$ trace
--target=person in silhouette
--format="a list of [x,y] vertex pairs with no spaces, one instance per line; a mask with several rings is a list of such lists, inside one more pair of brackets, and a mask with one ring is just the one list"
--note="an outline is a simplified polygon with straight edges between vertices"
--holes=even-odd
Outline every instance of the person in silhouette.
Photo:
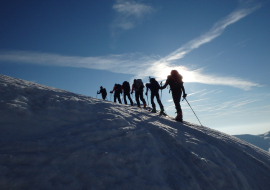
[[106,89],[101,86],[100,87],[100,91],[97,92],[97,94],[101,94],[104,101],[106,99],[107,93]]
[[146,102],[144,98],[143,97],[143,90],[144,86],[141,79],[134,79],[134,82],[132,86],[132,90],[131,94],[132,94],[134,89],[135,91],[135,96],[138,108],[139,106],[140,108],[140,104],[139,97],[140,99],[143,103],[145,109],[146,107]]
[[163,113],[164,112],[164,108],[161,102],[159,95],[159,90],[160,86],[158,82],[154,79],[156,78],[150,78],[149,76],[149,81],[151,82],[146,84],[146,89],[147,87],[145,95],[147,96],[148,90],[149,88],[151,91],[151,96],[152,112],[155,113],[156,113],[156,106],[154,102],[154,98],[155,96],[160,107],[160,113]]
[[122,104],[120,96],[121,92],[122,94],[122,89],[120,84],[115,84],[115,85],[112,91],[109,92],[111,93],[115,92],[114,95],[114,102],[116,102],[116,98],[120,104]]
[[126,105],[127,103],[126,97],[128,97],[128,98],[130,102],[131,106],[133,106],[133,102],[130,96],[130,86],[129,82],[125,81],[124,81],[122,85],[122,92],[124,92],[124,101]]
[[183,122],[183,117],[182,110],[180,104],[181,96],[183,91],[183,98],[185,99],[187,95],[185,92],[185,89],[183,85],[183,80],[182,82],[183,77],[179,74],[177,70],[172,70],[171,73],[172,74],[168,76],[166,81],[164,85],[165,86],[161,86],[160,89],[165,89],[167,86],[168,84],[170,87],[170,91],[172,92],[172,96],[175,106],[177,113],[177,117],[176,115],[175,120]]

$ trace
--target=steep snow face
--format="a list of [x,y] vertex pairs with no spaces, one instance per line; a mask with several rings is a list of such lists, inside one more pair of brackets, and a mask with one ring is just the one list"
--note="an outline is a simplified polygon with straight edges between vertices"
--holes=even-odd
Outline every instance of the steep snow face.
[[143,109],[114,103],[80,95],[65,91],[44,86],[29,82],[0,75],[0,138],[0,189],[135,189],[150,189],[161,190],[174,189],[195,190],[199,189],[212,190],[235,189],[264,190],[270,187],[270,157],[269,153],[236,138],[214,130],[196,125],[187,122],[181,123],[174,121],[169,118],[152,113]]

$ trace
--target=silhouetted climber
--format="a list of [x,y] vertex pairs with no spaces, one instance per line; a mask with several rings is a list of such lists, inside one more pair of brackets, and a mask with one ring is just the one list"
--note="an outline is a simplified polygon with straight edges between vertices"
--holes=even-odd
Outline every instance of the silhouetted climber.
[[156,106],[154,102],[154,98],[155,96],[160,107],[160,112],[162,113],[164,112],[164,108],[159,97],[159,90],[160,86],[158,82],[154,79],[156,78],[150,78],[149,76],[149,81],[151,82],[146,84],[147,89],[145,94],[147,97],[148,89],[152,90],[151,91],[151,99],[152,109],[153,107],[152,112],[155,113],[156,113]]
[[146,102],[143,97],[143,90],[144,86],[141,79],[134,79],[134,82],[132,86],[132,90],[131,94],[132,94],[134,89],[135,91],[135,96],[138,108],[139,106],[140,108],[140,104],[139,97],[140,99],[143,103],[145,109],[146,105]]
[[100,89],[99,93],[98,91],[97,94],[101,94],[104,101],[106,99],[107,93],[106,89],[101,86]]
[[124,81],[122,85],[122,90],[124,93],[124,101],[126,105],[127,103],[126,97],[128,97],[128,98],[130,102],[131,106],[133,106],[133,102],[130,96],[130,86],[129,82],[125,81]]
[[175,106],[177,112],[177,116],[174,118],[178,121],[183,121],[183,117],[182,110],[180,104],[180,103],[182,92],[183,90],[183,98],[185,99],[187,95],[185,92],[185,89],[183,85],[183,80],[182,82],[183,77],[179,74],[177,70],[172,70],[171,73],[172,74],[168,76],[166,82],[164,86],[160,87],[160,89],[164,89],[168,86],[166,85],[170,85],[170,89],[172,92],[172,96]]
[[120,94],[122,93],[121,85],[119,84],[115,84],[115,85],[112,91],[109,92],[111,93],[115,92],[114,95],[114,101],[115,103],[117,98],[118,100],[118,101],[121,105],[122,103],[120,98]]

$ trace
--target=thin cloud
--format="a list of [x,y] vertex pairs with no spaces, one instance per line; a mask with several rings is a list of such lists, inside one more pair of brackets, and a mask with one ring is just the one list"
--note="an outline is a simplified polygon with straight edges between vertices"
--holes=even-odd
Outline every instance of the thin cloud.
[[189,96],[191,96],[198,93],[205,91],[206,91],[206,89],[202,89],[204,90],[199,91],[189,94]]
[[204,96],[211,93],[215,92],[217,90],[211,90],[213,91],[209,91],[203,94],[200,95],[203,96]]
[[242,101],[237,103],[236,105],[232,106],[232,108],[235,108],[243,106],[247,104],[249,104],[255,102],[260,101],[260,99],[254,99],[256,100],[250,99],[252,100],[248,100]]
[[[149,76],[149,74],[159,80],[165,80],[172,69],[177,69],[183,76],[185,82],[192,82],[215,85],[224,85],[242,89],[248,90],[252,87],[260,86],[259,84],[235,77],[231,77],[211,75],[207,75],[203,73],[203,69],[191,70],[183,66],[179,66],[173,65],[173,62],[182,58],[188,53],[206,43],[210,42],[221,34],[227,26],[234,23],[243,18],[258,8],[256,5],[255,7],[238,9],[225,18],[218,22],[207,32],[201,36],[192,40],[167,56],[162,58],[155,56],[146,56],[139,53],[135,53],[116,55],[111,55],[95,57],[66,56],[53,54],[20,51],[0,52],[0,62],[18,62],[46,65],[52,65],[74,67],[79,67],[93,69],[106,70],[117,73],[132,74],[137,78],[144,78]],[[151,7],[131,1],[119,1],[114,5],[114,9],[120,14],[126,15],[125,16],[122,24],[127,24],[124,28],[129,28],[127,21],[131,16],[139,18],[152,11]]]
[[191,103],[201,101],[208,100],[210,98],[204,98],[206,99],[202,99],[191,101],[189,102]]
[[146,68],[150,67],[156,58],[155,56],[149,57],[144,56],[138,53],[131,54],[113,55],[102,56],[96,57],[88,57],[70,56],[66,56],[54,54],[43,53],[24,51],[2,51],[0,54],[0,62],[7,62],[24,63],[41,65],[45,65],[73,67],[93,69],[106,70],[117,73],[130,74],[134,75],[139,72],[140,72]]
[[236,44],[233,46],[243,46],[246,42],[250,40],[250,39],[251,38],[247,39]]
[[[224,113],[235,112],[240,112],[245,111],[250,109],[245,109],[246,105],[259,101],[261,101],[261,99],[245,99],[247,100],[235,99],[237,100],[232,100],[225,102],[212,105],[214,106],[209,106],[209,102],[204,105],[198,105],[193,107],[200,112],[207,112],[212,113],[212,112],[216,115],[223,115]],[[212,100],[211,103],[213,103]]]
[[119,13],[125,16],[125,17],[134,16],[138,18],[143,17],[144,14],[147,14],[152,12],[153,10],[153,8],[147,5],[142,4],[132,1],[130,1],[118,0],[114,6],[113,4],[113,9]]
[[218,94],[224,91],[222,90],[219,91],[214,94]]
[[214,56],[212,56],[204,60],[203,61],[203,62],[207,61],[211,59],[217,58],[218,57],[224,53],[224,51],[221,52]]
[[214,25],[209,31],[202,35],[190,41],[189,42],[170,54],[166,57],[161,60],[162,61],[168,64],[169,63],[176,60],[183,58],[183,57],[194,49],[198,48],[202,45],[210,42],[222,34],[226,27],[238,21],[251,13],[259,8],[261,6],[256,6],[252,8],[242,8],[237,10],[233,12],[225,18],[214,24]]
[[117,0],[115,4],[114,4],[112,8],[116,13],[117,14],[115,19],[112,24],[112,35],[115,36],[119,33],[134,28],[138,22],[142,21],[146,15],[148,15],[154,12],[155,10],[151,6],[136,2],[137,1]]
[[167,56],[158,60],[158,61],[154,62],[151,67],[147,69],[142,71],[138,77],[143,77],[148,75],[145,73],[152,73],[154,72],[159,79],[166,79],[167,74],[173,69],[179,70],[184,77],[184,81],[189,82],[195,82],[208,84],[219,85],[224,85],[231,86],[242,89],[247,90],[254,86],[259,86],[259,84],[247,81],[234,77],[224,77],[205,75],[201,73],[203,69],[199,69],[194,71],[190,71],[186,68],[182,66],[174,66],[173,62],[182,58],[188,53],[206,43],[210,42],[223,33],[226,27],[238,21],[259,8],[261,6],[257,5],[252,8],[248,7],[249,8],[244,8],[238,9],[223,19],[214,24],[214,25],[209,31],[202,35],[190,41]]
[[214,85],[219,85],[230,86],[241,89],[248,90],[252,87],[256,87],[254,86],[260,87],[260,85],[256,83],[248,81],[235,77],[224,77],[213,75],[208,75],[202,74],[203,69],[200,69],[193,73],[192,71],[190,74],[188,83],[189,82],[193,82],[209,84]]
[[192,82],[216,85],[224,85],[231,86],[242,89],[247,90],[255,86],[259,86],[259,84],[243,80],[243,79],[231,77],[222,77],[211,75],[206,75],[202,73],[203,69],[200,69],[193,71],[188,70],[187,68],[182,66],[172,67],[160,64],[154,67],[153,64],[157,57],[154,56],[150,57],[144,56],[140,54],[134,54],[112,55],[96,57],[90,57],[68,56],[59,55],[53,54],[32,52],[18,51],[11,51],[9,52],[0,52],[0,62],[8,62],[23,63],[43,65],[51,65],[58,66],[75,67],[93,69],[105,70],[117,73],[130,74],[135,75],[135,78],[145,78],[150,74],[158,80],[164,80],[172,69],[177,69],[184,77],[184,82]]
[[[228,112],[221,112],[216,115],[218,116],[222,116],[231,114],[240,113],[244,114],[244,112],[252,111],[255,110],[259,110],[261,112],[262,109],[265,108],[269,108],[270,106],[270,105],[265,105],[267,106],[264,106],[253,108],[243,110],[239,110]],[[266,110],[267,112],[270,110]],[[264,110],[263,110],[264,112],[266,111]]]

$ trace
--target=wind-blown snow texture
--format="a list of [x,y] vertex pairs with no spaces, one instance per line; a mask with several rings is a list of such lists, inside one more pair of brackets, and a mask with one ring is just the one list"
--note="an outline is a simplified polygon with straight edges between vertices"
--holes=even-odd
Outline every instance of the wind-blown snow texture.
[[0,75],[0,138],[0,189],[118,189],[141,190],[146,189],[161,190],[174,189],[193,190],[234,189],[265,190],[270,188],[270,154],[265,151],[234,137],[211,129],[186,122],[182,123],[177,122],[163,116],[159,116],[139,108],[117,104],[29,82]]

